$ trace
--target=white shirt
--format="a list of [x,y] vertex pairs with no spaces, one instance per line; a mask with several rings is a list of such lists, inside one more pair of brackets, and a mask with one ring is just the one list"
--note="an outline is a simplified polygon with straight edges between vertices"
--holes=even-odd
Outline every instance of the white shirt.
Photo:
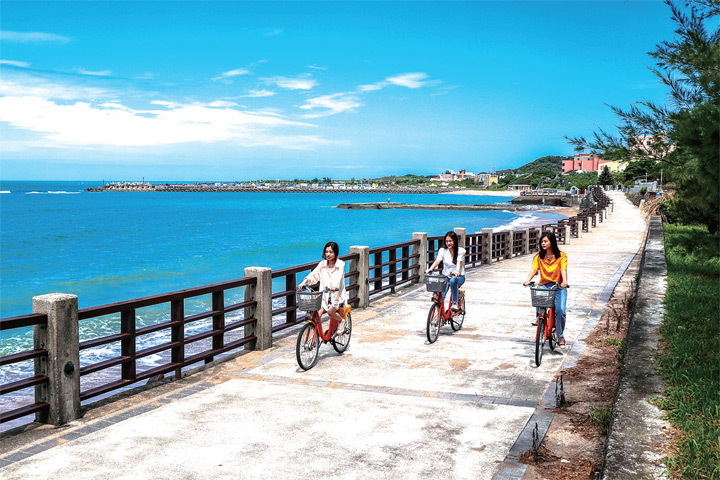
[[[313,284],[320,282],[320,291],[323,291],[325,287],[337,289],[332,296],[332,305],[337,308],[348,300],[348,295],[345,287],[344,274],[345,262],[337,258],[334,268],[328,268],[326,260],[322,260],[309,275],[305,279],[306,283]],[[322,307],[326,310],[330,307],[326,301],[327,295],[323,295],[322,303]]]
[[[440,248],[438,253],[438,257],[443,263],[443,269],[442,274],[446,276],[451,276],[457,270],[457,266],[453,262],[453,257],[449,249],[445,248]],[[464,248],[458,248],[458,253],[457,260],[460,267],[460,275],[463,276],[465,275],[464,259],[466,252]]]

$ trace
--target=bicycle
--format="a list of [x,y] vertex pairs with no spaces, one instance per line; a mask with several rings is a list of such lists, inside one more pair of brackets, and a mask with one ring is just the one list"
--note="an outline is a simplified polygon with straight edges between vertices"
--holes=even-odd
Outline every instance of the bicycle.
[[531,299],[533,307],[540,309],[536,313],[537,326],[535,340],[535,360],[536,366],[540,366],[542,359],[545,341],[548,342],[550,350],[554,351],[558,343],[558,340],[555,329],[555,297],[560,288],[557,284],[548,289],[537,287],[535,282],[530,282],[527,286],[531,287]]
[[434,293],[432,300],[433,304],[430,308],[428,315],[426,331],[428,341],[432,344],[437,340],[439,333],[440,327],[447,323],[449,323],[453,331],[459,331],[462,327],[466,312],[465,303],[465,291],[460,289],[458,295],[458,310],[449,309],[445,310],[443,294],[449,281],[449,277],[442,275],[426,275],[425,282],[427,291]]
[[324,331],[322,327],[322,321],[318,312],[321,307],[323,293],[327,293],[327,303],[330,304],[330,290],[326,287],[322,293],[309,290],[296,291],[297,308],[307,312],[306,323],[300,331],[298,335],[296,347],[296,356],[299,366],[304,370],[310,370],[318,361],[320,344],[330,342],[335,350],[341,354],[346,350],[350,340],[352,329],[351,309],[349,305],[339,309],[338,313],[344,318],[343,332],[336,332]]

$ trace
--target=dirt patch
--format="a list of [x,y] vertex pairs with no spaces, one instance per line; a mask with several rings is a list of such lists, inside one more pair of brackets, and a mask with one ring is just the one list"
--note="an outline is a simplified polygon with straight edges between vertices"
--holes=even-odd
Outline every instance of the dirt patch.
[[506,363],[502,363],[496,367],[494,368],[497,370],[503,370],[515,368],[515,366],[511,364]]
[[449,361],[450,367],[455,371],[463,371],[467,369],[470,365],[470,362],[466,359],[453,359]]
[[616,288],[597,326],[584,341],[587,348],[575,367],[563,369],[558,376],[563,382],[565,403],[554,408],[555,417],[539,447],[524,452],[519,460],[529,466],[523,480],[548,479],[597,479],[601,473],[608,427],[613,403],[618,384],[623,351],[636,286],[635,279],[639,270],[640,260],[639,256],[631,264]]

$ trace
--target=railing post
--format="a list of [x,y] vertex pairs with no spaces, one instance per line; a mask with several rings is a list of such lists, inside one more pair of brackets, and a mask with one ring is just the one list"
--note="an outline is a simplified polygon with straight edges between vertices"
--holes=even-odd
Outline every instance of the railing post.
[[246,349],[255,350],[264,350],[272,346],[272,282],[271,269],[264,267],[247,267],[244,271],[244,277],[256,277],[256,285],[249,285],[244,287],[244,301],[256,300],[256,307],[245,307],[244,314],[245,319],[253,317],[257,320],[255,324],[250,324],[245,326],[245,336],[255,335],[256,339],[254,342],[248,343]]
[[512,258],[512,254],[514,237],[514,233],[513,229],[508,229],[506,232],[506,240],[505,253],[504,258],[506,259],[510,259]]
[[530,254],[530,229],[528,228],[524,229],[523,238],[523,240],[522,255],[526,255]]
[[50,381],[45,385],[36,386],[35,391],[36,402],[44,402],[49,404],[48,414],[36,413],[37,422],[62,425],[80,417],[79,333],[78,318],[78,300],[76,295],[55,293],[33,297],[33,313],[39,313],[48,315],[47,325],[34,325],[34,343],[36,349],[45,348],[48,352],[47,358],[35,359],[35,375],[47,375]]
[[452,231],[458,236],[458,240],[459,244],[457,247],[460,248],[465,248],[467,251],[466,240],[466,228],[457,227]]
[[586,216],[587,222],[587,230],[589,234],[592,231],[593,225],[594,214],[589,214]]
[[425,280],[425,272],[427,269],[427,232],[413,232],[412,237],[413,241],[419,241],[419,245],[413,245],[411,251],[411,255],[419,255],[413,262],[413,266],[418,265],[417,273],[419,277],[415,283],[419,283],[423,284]]
[[485,265],[492,263],[492,254],[493,228],[485,228],[481,230],[483,235],[482,240],[482,264]]
[[565,232],[564,239],[565,239],[564,244],[570,244],[571,230],[571,226],[566,224],[567,225],[564,225]]
[[350,254],[358,254],[359,258],[356,265],[350,265],[350,269],[358,271],[358,276],[356,282],[359,286],[357,294],[358,299],[357,308],[366,308],[369,304],[369,246],[351,246],[349,250]]

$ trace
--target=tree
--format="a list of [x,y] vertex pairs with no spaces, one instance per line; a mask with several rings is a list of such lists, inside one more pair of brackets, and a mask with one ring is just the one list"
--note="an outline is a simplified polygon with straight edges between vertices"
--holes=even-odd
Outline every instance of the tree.
[[606,165],[599,176],[598,181],[600,185],[610,185],[613,183],[611,175],[608,166]]
[[720,225],[720,187],[720,28],[716,17],[720,16],[720,2],[709,0],[686,1],[684,9],[670,0],[666,0],[676,26],[676,39],[661,42],[649,55],[656,61],[656,67],[650,68],[659,81],[668,88],[671,101],[669,106],[658,105],[649,101],[638,102],[626,110],[616,107],[610,107],[619,119],[618,137],[599,129],[589,141],[583,137],[566,138],[579,152],[589,148],[593,153],[600,153],[604,158],[629,162],[640,159],[657,161],[665,174],[669,175],[676,194],[669,206],[673,217],[685,223],[698,223],[706,225],[711,234],[717,232]]

